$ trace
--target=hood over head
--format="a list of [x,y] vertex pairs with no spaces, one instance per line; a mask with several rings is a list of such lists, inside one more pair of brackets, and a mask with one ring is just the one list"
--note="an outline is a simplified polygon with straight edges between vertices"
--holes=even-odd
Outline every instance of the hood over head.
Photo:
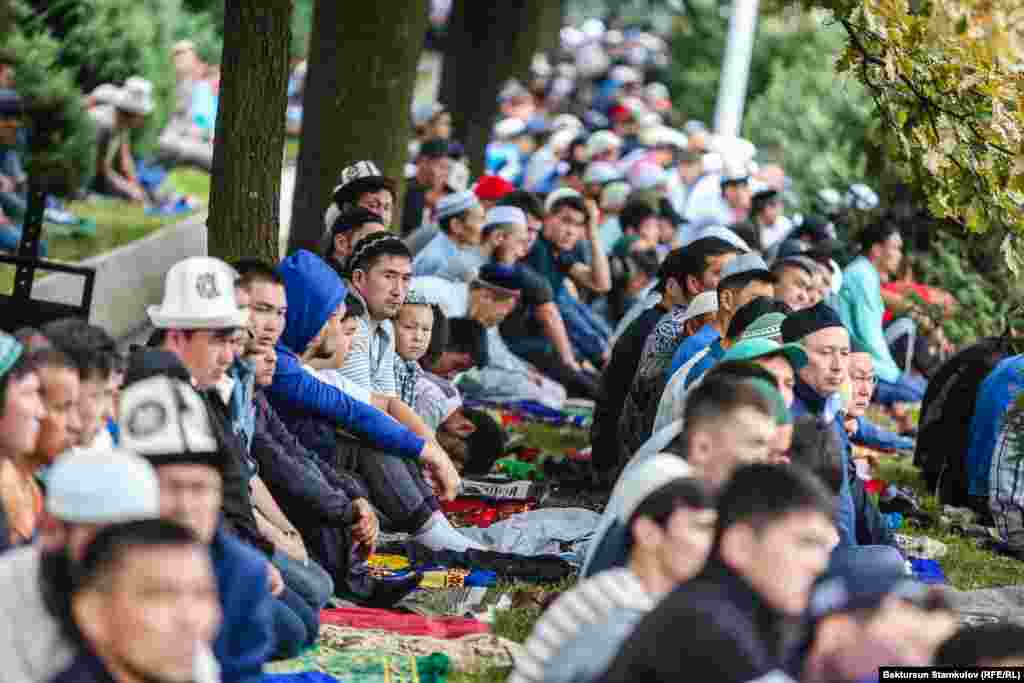
[[287,303],[286,327],[281,339],[282,344],[297,355],[301,355],[323,327],[329,318],[345,299],[347,292],[345,284],[335,270],[318,256],[306,250],[299,250],[282,261],[277,269],[285,284]]

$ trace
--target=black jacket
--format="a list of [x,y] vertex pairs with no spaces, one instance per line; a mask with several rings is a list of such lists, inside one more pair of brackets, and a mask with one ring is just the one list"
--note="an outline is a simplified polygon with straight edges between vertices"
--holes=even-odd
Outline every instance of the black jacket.
[[228,409],[217,394],[216,390],[211,389],[201,392],[208,409],[215,435],[224,452],[225,458],[223,469],[223,498],[222,507],[225,527],[244,542],[253,546],[269,557],[274,553],[274,545],[260,533],[254,516],[245,447],[231,428]]
[[660,306],[654,306],[644,312],[627,327],[614,346],[609,362],[602,376],[600,394],[596,403],[591,434],[593,467],[605,472],[614,471],[633,454],[624,454],[619,436],[619,423],[625,401],[638,367],[647,338],[665,312]]
[[769,608],[746,581],[713,558],[699,576],[676,589],[645,617],[624,644],[600,681],[609,682],[673,683],[684,680],[713,680],[717,683],[745,683],[782,668],[783,655],[782,638],[783,619],[781,614]]

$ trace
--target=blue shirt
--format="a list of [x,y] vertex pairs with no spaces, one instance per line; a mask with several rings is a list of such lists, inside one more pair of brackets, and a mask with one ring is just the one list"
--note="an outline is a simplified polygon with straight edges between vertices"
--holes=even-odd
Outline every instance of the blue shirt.
[[977,394],[974,414],[971,421],[966,465],[969,495],[987,496],[989,491],[990,467],[1007,410],[1024,386],[1024,354],[1007,358],[1000,362],[981,384]]
[[483,259],[477,251],[471,248],[461,248],[446,234],[442,230],[416,255],[412,263],[414,276],[418,277],[432,275],[442,276],[453,267],[453,262],[457,260],[463,262],[467,268],[478,268],[483,263]]
[[[842,476],[838,504],[836,524],[840,538],[839,547],[858,547],[856,532],[856,513],[849,480],[849,469],[851,460],[849,439],[841,415],[834,415],[830,420],[826,418],[839,438]],[[815,390],[798,378],[794,390],[795,396],[791,409],[794,419],[805,414],[812,414],[822,418],[828,411],[829,400],[820,396]]]
[[694,382],[698,380],[712,367],[722,360],[725,354],[725,350],[721,344],[720,338],[713,341],[710,346],[707,353],[692,367],[685,380],[685,388],[691,387]]
[[673,355],[670,367],[666,375],[669,380],[675,372],[701,350],[720,340],[721,336],[717,329],[710,323],[708,323],[682,343]]

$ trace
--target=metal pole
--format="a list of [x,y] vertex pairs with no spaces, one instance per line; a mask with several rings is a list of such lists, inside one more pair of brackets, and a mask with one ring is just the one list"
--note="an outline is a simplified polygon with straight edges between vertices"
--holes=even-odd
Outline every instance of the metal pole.
[[756,29],[758,10],[758,0],[733,0],[726,50],[723,61],[715,112],[714,129],[717,134],[728,136],[736,136],[740,134],[753,45]]

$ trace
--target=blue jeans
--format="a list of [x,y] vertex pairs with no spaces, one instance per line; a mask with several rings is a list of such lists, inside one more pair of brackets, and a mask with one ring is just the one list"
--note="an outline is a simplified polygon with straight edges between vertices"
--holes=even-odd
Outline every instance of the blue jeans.
[[927,386],[927,381],[920,376],[902,374],[897,382],[888,382],[879,378],[874,398],[875,402],[888,406],[898,402],[909,403],[922,402]]
[[884,545],[867,545],[851,547],[838,547],[833,550],[830,559],[827,574],[839,573],[847,576],[851,573],[879,578],[885,576],[904,576],[906,572],[906,562],[900,551],[893,547]]
[[288,659],[298,656],[303,649],[314,644],[319,634],[319,615],[296,593],[286,586],[282,593],[274,599],[273,618],[276,647],[273,659]]
[[[22,235],[21,228],[10,224],[0,225],[0,251],[7,251],[13,253],[17,251]],[[38,248],[38,257],[45,257],[48,251],[46,241],[41,239]]]
[[319,612],[328,602],[334,592],[334,582],[330,575],[318,564],[311,559],[306,564],[292,558],[279,550],[275,550],[274,554],[271,559],[272,563],[281,573],[286,585],[303,599],[314,611]]
[[572,297],[563,288],[556,296],[556,303],[565,323],[567,332],[574,349],[579,356],[598,363],[608,347],[608,341],[612,333],[611,329],[607,322],[595,313],[586,305]]

